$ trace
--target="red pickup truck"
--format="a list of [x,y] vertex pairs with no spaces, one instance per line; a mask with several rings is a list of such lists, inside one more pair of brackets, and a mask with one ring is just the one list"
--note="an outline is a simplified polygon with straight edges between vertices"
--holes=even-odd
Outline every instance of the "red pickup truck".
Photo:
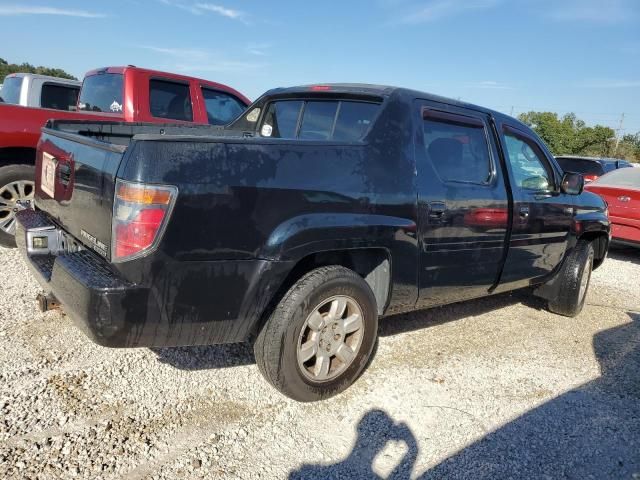
[[78,100],[76,111],[64,111],[42,108],[36,108],[0,103],[0,246],[14,247],[15,215],[19,210],[31,207],[34,191],[34,169],[36,148],[43,125],[50,119],[81,120],[95,121],[100,120],[160,123],[186,123],[224,125],[239,116],[249,103],[248,99],[236,90],[221,84],[196,78],[140,68],[132,66],[103,68],[90,71],[85,76]]

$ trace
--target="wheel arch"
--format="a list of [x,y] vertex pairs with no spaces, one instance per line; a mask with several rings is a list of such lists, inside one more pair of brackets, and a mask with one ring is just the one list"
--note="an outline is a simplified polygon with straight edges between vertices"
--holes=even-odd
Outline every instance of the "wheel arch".
[[27,165],[35,165],[36,153],[36,149],[28,147],[6,147],[4,148],[0,148],[0,167],[16,164]]
[[382,247],[359,248],[324,250],[310,253],[297,260],[289,271],[253,329],[254,336],[260,330],[273,310],[291,287],[302,277],[307,273],[313,270],[324,266],[339,265],[354,271],[362,277],[371,289],[376,300],[377,314],[382,315],[390,299],[392,286],[391,279],[392,258],[389,250]]
[[602,265],[608,251],[609,245],[609,234],[603,231],[587,231],[577,238],[580,240],[591,242],[594,250],[594,260],[593,269],[595,269]]

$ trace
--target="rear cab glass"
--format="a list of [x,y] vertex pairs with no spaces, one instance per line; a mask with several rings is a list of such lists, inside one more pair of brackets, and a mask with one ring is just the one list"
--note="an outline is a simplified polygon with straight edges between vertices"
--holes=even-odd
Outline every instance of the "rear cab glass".
[[379,103],[351,100],[275,100],[268,105],[259,130],[260,136],[272,138],[295,139],[322,141],[343,141],[348,142],[361,140],[367,132],[380,107]]
[[23,77],[16,76],[14,77],[5,77],[3,85],[1,90],[0,88],[0,97],[5,103],[16,104],[20,104],[20,97],[23,79]]
[[123,113],[123,75],[116,73],[100,74],[92,75],[85,78],[83,83],[78,104],[78,109],[82,111],[88,111],[114,113]]
[[61,85],[49,84],[45,83],[42,87],[40,105],[43,108],[47,108],[59,110],[72,110],[76,105],[80,89],[77,87]]

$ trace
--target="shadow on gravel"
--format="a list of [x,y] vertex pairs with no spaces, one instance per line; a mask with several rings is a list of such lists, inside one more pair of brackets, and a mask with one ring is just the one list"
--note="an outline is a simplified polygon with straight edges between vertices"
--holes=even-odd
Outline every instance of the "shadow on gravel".
[[239,344],[229,344],[205,346],[162,348],[151,348],[161,363],[168,364],[176,368],[186,370],[199,370],[232,367],[253,364],[255,361],[252,346],[247,343],[241,343]]
[[631,323],[595,334],[592,347],[601,367],[601,377],[572,390],[518,418],[426,472],[421,478],[474,478],[478,479],[543,477],[554,478],[604,478],[633,479],[640,478],[640,314],[628,313]]
[[635,264],[640,266],[640,248],[636,248],[618,245],[613,244],[610,248],[608,253],[608,257],[617,260],[623,261],[627,261]]
[[396,423],[385,411],[375,409],[366,413],[358,424],[356,442],[349,456],[339,463],[327,465],[304,465],[299,469],[290,473],[290,480],[319,479],[343,479],[352,478],[357,479],[382,478],[373,471],[373,463],[377,455],[382,452],[388,442],[403,442],[407,448],[406,452],[390,474],[384,477],[388,479],[409,478],[416,462],[419,450],[416,438],[408,426],[403,423]]
[[386,317],[379,321],[379,336],[391,336],[407,332],[435,326],[473,316],[478,316],[519,303],[538,310],[545,309],[545,301],[532,295],[530,288],[496,295],[423,310]]
[[[601,377],[574,389],[526,413],[423,473],[419,479],[484,479],[489,480],[507,478],[599,478],[632,479],[640,478],[640,315],[629,311],[630,323],[596,334],[593,341],[594,352],[600,364]],[[358,438],[347,459],[331,465],[306,465],[290,474],[291,479],[358,478],[378,478],[372,467],[373,458],[390,441],[402,441],[409,447],[406,455],[388,478],[410,478],[418,452],[417,443],[408,426],[395,424],[385,412],[374,409],[365,415],[358,425]]]

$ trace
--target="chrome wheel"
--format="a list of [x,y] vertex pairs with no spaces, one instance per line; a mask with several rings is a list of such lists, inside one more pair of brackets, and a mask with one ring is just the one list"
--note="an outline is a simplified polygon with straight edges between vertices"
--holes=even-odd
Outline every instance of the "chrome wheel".
[[4,186],[0,187],[0,230],[12,236],[15,232],[15,215],[18,211],[33,207],[34,191],[34,182],[26,180],[18,180],[10,183]]
[[361,346],[364,332],[363,312],[356,300],[348,296],[334,296],[320,303],[307,318],[300,333],[297,348],[297,355],[298,365],[305,377],[315,382],[324,382],[334,379],[344,372],[352,363]]

